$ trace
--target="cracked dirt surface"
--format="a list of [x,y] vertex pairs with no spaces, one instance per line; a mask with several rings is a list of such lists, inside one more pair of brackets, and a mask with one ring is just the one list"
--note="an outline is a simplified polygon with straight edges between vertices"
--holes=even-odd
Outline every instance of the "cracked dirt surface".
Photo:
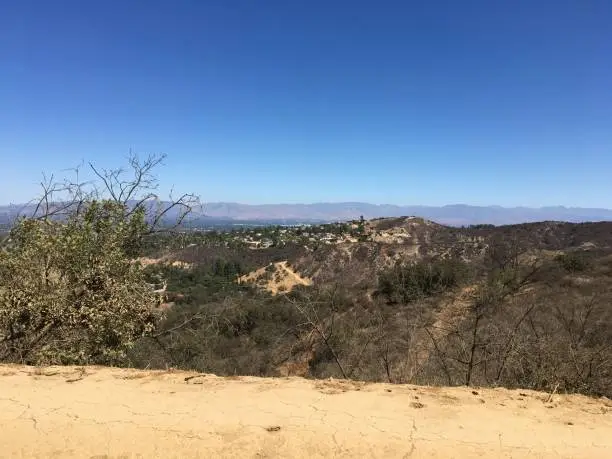
[[315,381],[296,378],[266,379],[248,377],[228,378],[173,371],[162,372],[101,368],[0,366],[0,458],[215,458],[317,457],[454,458],[487,457],[538,458],[607,458],[612,450],[612,402],[607,399],[556,395],[547,403],[548,394],[529,391],[495,389],[437,388],[402,385],[368,384],[329,380]]

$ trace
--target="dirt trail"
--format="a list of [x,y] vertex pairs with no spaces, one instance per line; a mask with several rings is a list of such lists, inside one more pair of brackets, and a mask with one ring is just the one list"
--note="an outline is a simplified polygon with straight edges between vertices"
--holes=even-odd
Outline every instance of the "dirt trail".
[[226,378],[191,373],[138,371],[93,367],[88,368],[0,366],[0,458],[68,457],[91,458],[218,458],[311,457],[460,458],[481,457],[544,458],[607,458],[612,450],[612,403],[606,399],[593,399],[581,396],[554,396],[552,403],[546,403],[547,394],[528,391],[491,390],[362,384],[329,380]]
[[248,274],[239,277],[238,281],[242,283],[250,283],[258,285],[274,295],[284,292],[289,292],[298,285],[309,286],[313,283],[311,279],[301,276],[288,265],[288,260],[271,264],[272,268],[272,272],[267,272],[270,266],[260,268]]

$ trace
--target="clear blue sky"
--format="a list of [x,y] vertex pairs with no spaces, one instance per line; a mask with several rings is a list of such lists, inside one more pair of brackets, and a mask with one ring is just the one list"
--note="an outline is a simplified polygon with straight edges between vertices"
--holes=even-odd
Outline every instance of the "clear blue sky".
[[104,166],[120,165],[128,151],[168,153],[167,166],[161,170],[164,186],[200,193],[204,201],[234,201],[248,203],[347,201],[406,204],[553,205],[612,207],[612,0],[347,1],[237,0],[118,1],[21,0],[1,3],[0,18],[0,203],[21,202],[33,196],[42,171],[53,172],[90,160]]

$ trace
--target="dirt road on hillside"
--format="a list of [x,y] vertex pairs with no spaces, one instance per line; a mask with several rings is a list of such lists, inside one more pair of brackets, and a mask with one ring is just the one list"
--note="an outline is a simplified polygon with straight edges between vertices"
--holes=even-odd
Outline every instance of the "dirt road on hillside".
[[473,457],[552,458],[609,458],[612,451],[612,402],[607,399],[595,399],[579,396],[556,396],[547,404],[547,394],[527,391],[490,390],[347,383],[333,380],[317,381],[295,379],[223,378],[179,372],[150,372],[91,367],[87,368],[0,366],[0,457],[5,458],[294,458],[302,457],[409,458],[469,458]]

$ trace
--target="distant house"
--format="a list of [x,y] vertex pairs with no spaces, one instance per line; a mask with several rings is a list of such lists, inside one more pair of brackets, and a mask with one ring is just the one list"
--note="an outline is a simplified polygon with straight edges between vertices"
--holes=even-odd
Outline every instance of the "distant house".
[[260,247],[261,241],[256,241],[246,240],[245,243],[252,249],[256,249]]

